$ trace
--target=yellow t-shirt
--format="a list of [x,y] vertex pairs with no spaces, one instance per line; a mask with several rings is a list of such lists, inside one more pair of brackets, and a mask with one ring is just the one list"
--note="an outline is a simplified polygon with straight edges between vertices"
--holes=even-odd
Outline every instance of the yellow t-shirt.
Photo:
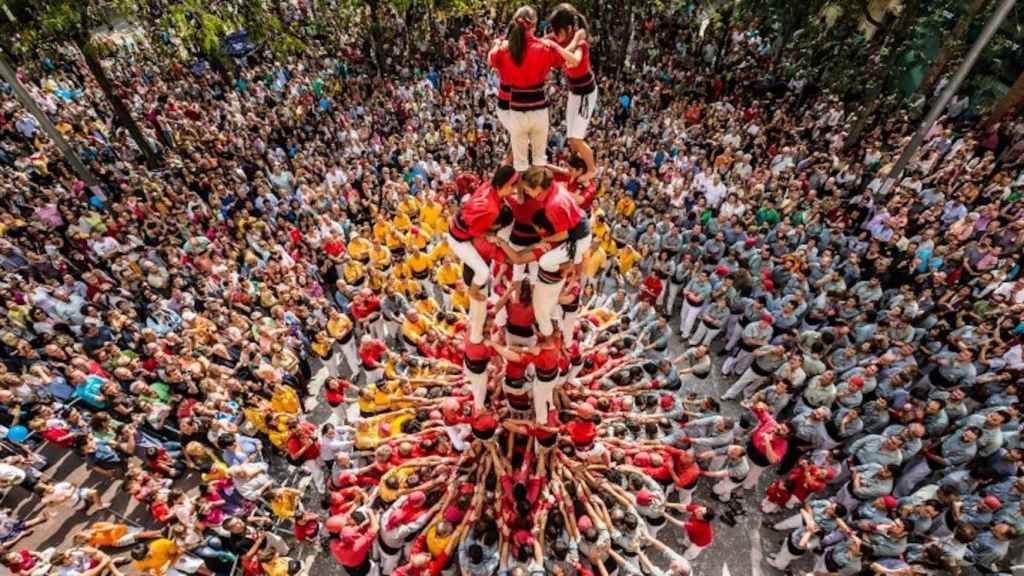
[[427,201],[420,207],[419,214],[419,219],[431,228],[435,232],[444,228],[443,207],[440,203],[433,201]]
[[625,196],[616,203],[616,212],[628,218],[631,218],[636,209],[636,204],[630,197]]
[[112,546],[129,532],[128,525],[105,522],[98,522],[89,527],[92,534],[88,544],[94,547],[105,547]]
[[405,265],[407,268],[407,276],[419,279],[428,278],[433,264],[429,256],[422,253],[413,253],[408,256],[405,261]]
[[454,290],[450,296],[452,308],[458,311],[467,312],[469,307],[469,298],[468,291],[464,290]]
[[393,229],[390,221],[382,218],[376,221],[373,227],[373,236],[376,241],[384,243],[387,237],[387,236]]
[[454,286],[457,281],[462,277],[462,266],[460,263],[450,262],[438,267],[435,277],[436,282],[441,286],[450,288]]
[[372,247],[369,253],[370,261],[374,268],[382,271],[388,269],[392,263],[391,250],[382,244],[381,246]]
[[279,518],[285,519],[294,517],[297,503],[302,492],[294,489],[286,488],[279,491],[270,502],[270,507],[273,513]]
[[345,281],[350,284],[360,284],[365,278],[365,268],[362,263],[354,260],[350,260],[345,263],[342,270]]
[[407,196],[399,202],[398,209],[404,215],[410,216],[419,212],[421,203],[420,200],[413,196]]
[[353,325],[352,321],[348,316],[341,312],[337,317],[328,320],[326,328],[329,335],[333,338],[338,338],[342,335],[350,331]]
[[605,251],[602,247],[598,246],[585,254],[583,265],[584,272],[587,277],[595,278],[600,271],[605,265],[607,261],[607,256]]
[[260,563],[267,576],[288,576],[289,559],[284,557],[279,557],[267,562]]
[[425,318],[421,316],[416,323],[414,323],[408,319],[404,319],[402,326],[402,334],[407,340],[414,343],[418,341],[422,335],[430,330],[430,322]]
[[347,249],[349,256],[355,260],[364,261],[368,260],[371,247],[370,241],[362,237],[355,237],[349,243]]
[[132,565],[134,569],[144,572],[155,570],[159,570],[173,563],[180,556],[180,551],[176,543],[172,540],[165,538],[160,538],[149,543],[147,556],[142,560],[133,561]]
[[618,252],[617,257],[618,265],[620,273],[625,274],[631,270],[641,258],[640,254],[630,246],[626,246]]
[[414,307],[419,314],[431,318],[435,317],[440,308],[438,304],[434,298],[429,297],[424,299],[416,301]]
[[436,558],[444,553],[453,535],[453,534],[443,537],[438,536],[436,530],[436,525],[429,527],[426,537],[427,550]]
[[402,232],[406,232],[412,228],[412,221],[408,215],[403,212],[398,212],[393,219],[393,227],[397,230]]

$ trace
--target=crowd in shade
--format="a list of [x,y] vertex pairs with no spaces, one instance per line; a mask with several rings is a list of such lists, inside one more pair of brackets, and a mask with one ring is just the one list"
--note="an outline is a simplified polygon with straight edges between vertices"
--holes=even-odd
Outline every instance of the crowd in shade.
[[[380,77],[346,54],[243,58],[234,78],[166,62],[144,36],[116,48],[104,62],[165,165],[150,171],[73,53],[21,63],[20,78],[100,183],[90,187],[71,172],[38,123],[0,83],[0,418],[5,436],[0,463],[2,564],[15,575],[155,574],[279,576],[309,572],[298,551],[321,547],[336,572],[350,575],[690,576],[695,559],[716,547],[716,530],[753,501],[774,531],[761,573],[798,569],[818,575],[1009,574],[1024,535],[1020,383],[1024,329],[1024,123],[983,126],[962,98],[932,128],[904,174],[888,184],[889,172],[917,125],[895,114],[851,145],[842,101],[802,79],[775,79],[771,37],[736,28],[726,51],[701,38],[685,10],[644,18],[623,69],[606,79],[592,67],[586,17],[564,3],[547,15],[522,6],[507,23],[479,15],[453,31],[438,62]],[[26,548],[26,535],[59,514],[92,519],[57,548]],[[52,453],[81,458],[92,476],[86,486],[55,474]],[[148,511],[139,525],[108,510],[111,485]],[[281,483],[282,469],[310,478],[297,486]],[[35,505],[19,516],[10,503],[31,498]]]

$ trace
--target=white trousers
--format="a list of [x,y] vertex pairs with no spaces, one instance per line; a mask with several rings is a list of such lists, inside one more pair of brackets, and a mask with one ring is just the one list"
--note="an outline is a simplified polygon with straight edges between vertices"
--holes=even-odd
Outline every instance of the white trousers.
[[464,375],[471,388],[473,399],[475,412],[479,413],[484,409],[487,389],[487,374],[486,369],[483,373],[477,374],[467,369],[464,369]]
[[794,560],[800,557],[791,553],[789,547],[789,538],[788,537],[784,540],[779,551],[775,556],[774,559],[769,559],[767,563],[780,570],[785,570],[793,560]]
[[554,408],[553,398],[554,396],[554,390],[559,380],[544,381],[538,378],[534,380],[532,395],[536,422],[543,424],[548,423],[548,412]]
[[722,501],[727,502],[731,500],[732,492],[737,488],[741,487],[742,483],[737,482],[727,476],[722,478],[721,478],[712,486],[712,490],[715,495],[719,497]]
[[683,306],[681,314],[681,320],[680,337],[684,339],[689,338],[700,313],[703,308],[703,304],[696,306],[692,304],[684,296]]
[[[356,344],[356,339],[354,336],[345,344],[337,344],[336,349],[340,350],[341,354],[344,358],[350,370],[351,376],[354,378],[358,373],[360,369],[360,364],[357,357]],[[332,374],[333,376],[337,374]]]
[[756,489],[760,478],[764,474],[765,468],[757,465],[751,461],[749,464],[749,471],[747,477],[743,483],[742,486],[744,490],[749,490]]
[[695,331],[689,342],[690,346],[709,345],[714,340],[721,331],[721,328],[714,328],[710,327],[702,321],[699,321]]
[[533,283],[532,296],[532,302],[535,317],[540,333],[546,337],[551,335],[554,329],[553,320],[555,310],[558,306],[558,299],[565,281],[566,280],[562,279],[555,283],[551,284],[541,281]]
[[758,374],[749,366],[739,378],[727,391],[722,398],[726,400],[732,400],[737,398],[742,394],[746,395],[747,390],[754,388],[765,380],[765,377]]
[[583,95],[574,94],[570,92],[567,97],[566,116],[567,138],[581,140],[585,139],[590,120],[595,109],[598,99],[598,93],[596,87],[591,93]]
[[543,109],[522,112],[518,111],[510,111],[506,116],[515,170],[521,172],[525,171],[530,167],[532,154],[532,166],[543,166],[547,164],[546,149],[550,125],[548,108]]
[[458,241],[451,234],[447,234],[446,237],[448,245],[452,252],[460,259],[462,263],[473,271],[472,283],[479,287],[483,287],[488,283],[490,275],[490,266],[484,261],[471,241]]
[[776,530],[781,531],[793,530],[803,526],[803,517],[798,513],[778,522],[773,526]]

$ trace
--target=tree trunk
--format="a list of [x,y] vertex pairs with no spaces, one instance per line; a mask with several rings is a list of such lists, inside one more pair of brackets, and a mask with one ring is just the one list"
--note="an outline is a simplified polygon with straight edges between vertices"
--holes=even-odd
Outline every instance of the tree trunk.
[[714,64],[714,70],[717,71],[721,70],[722,65],[728,54],[732,38],[731,29],[732,20],[735,8],[735,4],[730,3],[723,17],[722,23],[723,29],[722,38],[719,44],[719,51]]
[[871,88],[866,92],[857,121],[851,130],[844,144],[845,150],[852,150],[859,142],[865,131],[870,125],[881,105],[885,94],[885,87],[889,80],[900,54],[899,46],[901,39],[907,31],[916,21],[921,2],[912,0],[906,3],[898,21],[894,22],[896,17],[887,11],[873,38],[879,51],[885,48],[891,41],[893,45],[888,45],[888,56],[878,67],[881,73]]
[[145,158],[147,167],[151,169],[158,168],[161,164],[161,160],[132,116],[130,111],[122,99],[116,94],[99,58],[88,38],[79,36],[74,39],[76,45],[82,54],[89,69],[111,107],[116,121],[127,129],[130,135]]
[[997,103],[991,111],[985,122],[985,127],[990,127],[1008,116],[1024,103],[1024,71],[1018,77],[1007,93]]
[[370,13],[371,26],[370,27],[370,42],[372,54],[372,58],[378,77],[383,76],[383,58],[381,53],[380,34],[382,30],[380,23],[380,0],[367,0],[366,3]]
[[77,153],[56,129],[48,117],[20,82],[14,69],[9,63],[4,55],[0,52],[0,75],[12,88],[15,97],[25,108],[31,114],[37,119],[43,131],[54,143],[61,152],[64,158],[77,176],[89,186],[97,186],[98,182],[92,173],[81,160]]
[[947,65],[954,55],[954,52],[959,52],[971,24],[977,15],[985,9],[990,0],[972,0],[966,11],[961,16],[952,30],[943,38],[942,45],[916,92],[924,94],[926,98],[943,74]]

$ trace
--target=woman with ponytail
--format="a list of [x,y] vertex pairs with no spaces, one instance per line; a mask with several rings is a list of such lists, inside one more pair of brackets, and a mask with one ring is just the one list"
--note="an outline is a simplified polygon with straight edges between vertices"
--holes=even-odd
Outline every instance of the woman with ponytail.
[[584,140],[598,98],[597,87],[591,64],[588,44],[586,40],[587,19],[570,3],[562,3],[555,7],[549,18],[551,33],[549,37],[559,45],[564,47],[576,57],[578,64],[566,66],[564,70],[569,90],[566,113],[567,140],[570,147],[586,164],[586,171],[578,179],[582,184],[588,182],[594,175],[596,171],[593,151]]
[[537,38],[534,34],[537,21],[536,11],[532,7],[524,6],[516,11],[509,26],[507,38],[498,42],[489,53],[489,62],[499,75],[498,118],[509,132],[515,171],[524,172],[532,165],[543,166],[547,164],[546,150],[549,128],[548,103],[546,93],[546,80],[552,68],[563,65],[574,67],[580,63],[578,57],[552,40]]

